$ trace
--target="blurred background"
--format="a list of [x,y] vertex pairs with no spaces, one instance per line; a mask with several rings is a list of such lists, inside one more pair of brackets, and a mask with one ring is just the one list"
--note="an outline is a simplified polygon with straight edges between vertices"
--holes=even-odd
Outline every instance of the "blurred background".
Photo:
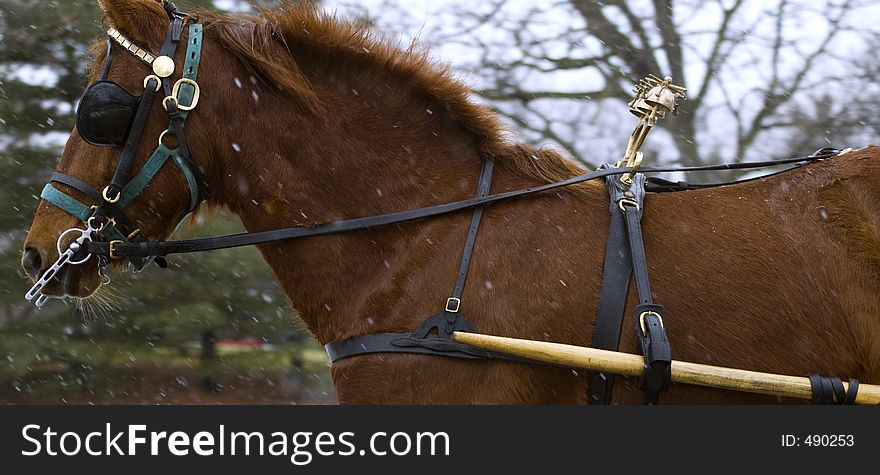
[[[873,1],[843,0],[789,1],[731,0],[545,1],[539,0],[325,1],[317,6],[371,27],[404,47],[415,39],[432,48],[434,59],[452,64],[462,79],[474,88],[473,97],[500,112],[511,126],[511,139],[556,147],[589,167],[620,158],[635,121],[626,110],[633,83],[648,73],[668,75],[691,91],[678,116],[664,120],[644,148],[647,161],[690,165],[804,155],[824,146],[857,148],[877,141],[880,78],[880,5]],[[0,229],[0,403],[88,403],[319,404],[335,402],[326,356],[302,325],[255,248],[174,257],[167,271],[153,266],[138,274],[115,275],[107,302],[78,308],[55,300],[38,312],[22,298],[30,284],[19,267],[21,244],[43,187],[73,126],[76,103],[83,90],[87,50],[102,34],[100,11],[95,0],[0,0]],[[177,239],[241,231],[237,218],[216,212],[178,230]],[[183,11],[199,6],[230,12],[253,12],[256,7],[273,7],[274,1],[178,0]]]

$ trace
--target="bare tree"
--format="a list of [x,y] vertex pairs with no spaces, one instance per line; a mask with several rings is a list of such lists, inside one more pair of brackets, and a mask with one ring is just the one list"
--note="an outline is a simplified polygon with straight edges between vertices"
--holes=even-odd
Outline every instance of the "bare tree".
[[[876,35],[879,27],[864,20],[878,13],[878,7],[864,0],[793,1],[725,0],[579,0],[559,1],[491,0],[448,5],[421,35],[466,72],[478,95],[507,117],[536,142],[551,141],[591,164],[618,159],[634,122],[625,113],[633,84],[648,73],[670,76],[689,89],[689,100],[682,105],[681,113],[660,123],[667,135],[651,139],[648,150],[664,160],[692,165],[718,160],[740,160],[768,155],[811,151],[791,149],[800,130],[829,130],[829,122],[837,119],[829,111],[847,109],[853,78],[841,71],[853,71],[860,54],[867,52],[866,39]],[[375,21],[380,28],[400,29],[398,17],[392,25],[382,20],[396,1],[386,0]],[[839,127],[850,133],[854,127]]]

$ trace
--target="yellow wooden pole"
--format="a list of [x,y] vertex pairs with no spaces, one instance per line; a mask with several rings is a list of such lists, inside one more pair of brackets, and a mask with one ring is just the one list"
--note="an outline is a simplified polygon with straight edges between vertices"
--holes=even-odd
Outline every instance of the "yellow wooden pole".
[[[643,373],[643,356],[611,351],[570,345],[462,332],[454,332],[453,339],[457,342],[492,351],[521,357],[552,364],[637,377]],[[672,361],[671,370],[673,382],[763,394],[805,399],[811,399],[812,393],[809,378],[759,372],[679,361]],[[855,404],[880,404],[880,386],[860,383]],[[844,381],[844,386],[848,391],[848,383]]]

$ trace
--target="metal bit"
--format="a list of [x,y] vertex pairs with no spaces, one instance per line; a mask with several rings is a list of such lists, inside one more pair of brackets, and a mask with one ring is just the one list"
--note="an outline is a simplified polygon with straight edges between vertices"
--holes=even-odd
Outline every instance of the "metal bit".
[[[65,231],[60,235],[56,243],[59,256],[55,262],[46,270],[28,291],[25,295],[25,299],[34,303],[37,308],[41,308],[53,297],[42,294],[42,290],[54,279],[65,265],[79,265],[88,261],[92,255],[88,254],[83,258],[79,260],[73,260],[75,255],[82,249],[86,243],[92,241],[93,235],[101,231],[104,227],[103,223],[99,228],[94,227],[93,218],[88,221],[86,229],[72,228]],[[65,239],[68,235],[78,233],[80,235],[67,245],[66,249],[62,251],[62,246]]]

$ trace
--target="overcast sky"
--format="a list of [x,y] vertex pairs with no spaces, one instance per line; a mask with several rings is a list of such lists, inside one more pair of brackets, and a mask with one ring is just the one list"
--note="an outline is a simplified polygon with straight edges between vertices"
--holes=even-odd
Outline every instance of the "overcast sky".
[[[463,27],[462,12],[479,13],[490,7],[488,3],[470,0],[438,0],[424,1],[402,0],[325,0],[324,9],[349,17],[362,17],[367,15],[377,23],[377,29],[406,44],[416,37],[432,48],[432,57],[457,67],[462,79],[474,88],[485,85],[479,75],[471,72],[471,67],[479,62],[481,52],[460,42],[444,40]],[[752,26],[749,42],[739,49],[725,73],[734,79],[727,82],[726,92],[746,110],[760,103],[760,97],[750,97],[754,88],[766,82],[770,71],[766,48],[760,39],[770,33],[773,23],[767,12],[777,4],[776,0],[762,2],[752,0],[736,27]],[[823,5],[823,1],[800,0],[793,3],[792,13],[786,22],[786,39],[790,41],[783,56],[783,69],[796,67],[804,53],[812,50],[828,28],[827,18],[813,9]],[[551,49],[571,46],[557,42],[556,34],[559,30],[583,20],[572,15],[555,0],[509,0],[503,9],[512,19],[535,7],[540,11],[530,17],[528,31],[520,33],[545,44]],[[518,84],[544,90],[576,91],[602,88],[601,77],[588,69],[541,74],[525,73],[515,78]],[[676,21],[683,33],[710,32],[720,19],[720,8],[715,1],[677,2]],[[595,128],[572,139],[591,149],[606,150],[610,153],[623,148],[627,136],[610,127],[597,124]],[[505,45],[511,32],[487,24],[468,33],[473,38],[494,42],[493,55],[501,60],[515,58],[522,53],[517,48]],[[712,44],[707,33],[704,41],[689,41],[685,52],[686,84],[695,84],[704,74],[704,61]],[[700,140],[721,148],[734,132],[732,121],[719,112],[709,113],[700,120],[711,123]],[[880,2],[870,2],[848,20],[847,28],[877,31],[880,14]],[[24,67],[13,73],[28,82],[52,87],[57,79],[51,67]],[[842,33],[832,48],[841,57],[865,50],[858,34]],[[632,119],[620,103],[594,105],[615,125]],[[557,101],[547,103],[548,112],[562,116],[583,115],[583,102],[561,103]],[[249,10],[248,3],[240,0],[215,0],[214,4],[222,9]],[[649,0],[631,0],[626,3],[636,12],[652,13],[652,7]],[[65,142],[66,133],[31,138],[38,143],[55,144]],[[661,133],[654,133],[650,141],[660,150],[671,149]],[[582,46],[584,55],[599,48],[594,39],[584,38]],[[839,67],[833,59],[826,59],[819,71],[833,71]],[[723,102],[722,91],[716,89],[709,97],[707,104]],[[831,91],[847,95],[853,91]],[[766,141],[772,146],[773,136]],[[570,134],[579,132],[561,131]]]

